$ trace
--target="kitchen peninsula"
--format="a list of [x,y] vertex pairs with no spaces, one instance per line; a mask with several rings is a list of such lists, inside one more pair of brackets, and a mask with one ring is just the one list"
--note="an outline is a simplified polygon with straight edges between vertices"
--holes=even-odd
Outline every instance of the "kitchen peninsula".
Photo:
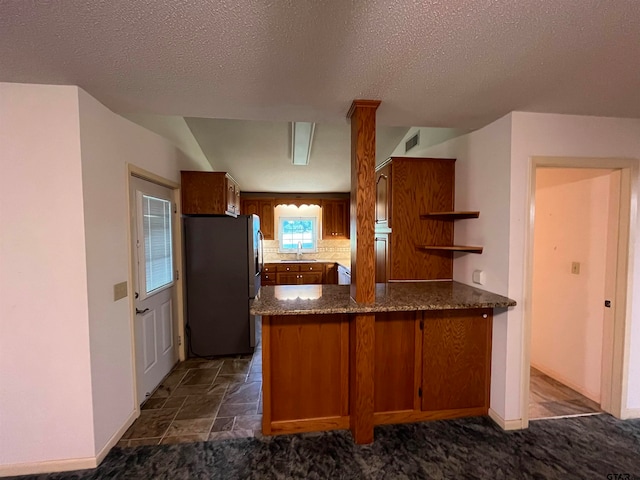
[[360,401],[351,385],[352,379],[364,373],[357,370],[353,359],[355,315],[365,313],[375,315],[372,367],[374,380],[373,424],[398,423],[487,414],[489,405],[492,318],[494,309],[516,305],[511,299],[453,281],[416,282],[380,283],[375,285],[375,301],[369,304],[357,303],[351,298],[349,286],[333,285],[288,285],[263,287],[251,306],[252,314],[263,316],[263,434],[272,434],[349,428],[351,402]]

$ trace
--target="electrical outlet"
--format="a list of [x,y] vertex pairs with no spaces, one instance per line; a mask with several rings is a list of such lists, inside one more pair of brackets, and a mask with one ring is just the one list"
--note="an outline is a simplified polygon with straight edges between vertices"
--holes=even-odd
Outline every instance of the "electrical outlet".
[[128,296],[128,288],[127,283],[126,281],[114,285],[114,301],[117,301]]
[[572,262],[571,269],[571,273],[576,275],[580,274],[580,263],[578,262]]

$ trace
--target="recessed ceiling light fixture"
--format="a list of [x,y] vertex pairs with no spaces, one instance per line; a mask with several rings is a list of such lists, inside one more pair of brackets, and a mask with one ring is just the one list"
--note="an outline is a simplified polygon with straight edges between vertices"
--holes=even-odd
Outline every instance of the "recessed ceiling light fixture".
[[308,165],[315,127],[315,123],[307,122],[292,122],[292,161],[293,165]]

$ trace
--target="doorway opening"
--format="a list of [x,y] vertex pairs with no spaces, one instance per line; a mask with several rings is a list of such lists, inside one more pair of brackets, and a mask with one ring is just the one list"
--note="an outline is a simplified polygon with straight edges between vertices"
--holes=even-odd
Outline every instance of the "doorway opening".
[[528,302],[525,306],[523,381],[523,427],[528,426],[528,420],[609,412],[617,417],[621,416],[626,383],[625,336],[628,309],[627,302],[629,245],[632,199],[638,163],[630,160],[533,157],[531,172],[530,209],[526,286]]

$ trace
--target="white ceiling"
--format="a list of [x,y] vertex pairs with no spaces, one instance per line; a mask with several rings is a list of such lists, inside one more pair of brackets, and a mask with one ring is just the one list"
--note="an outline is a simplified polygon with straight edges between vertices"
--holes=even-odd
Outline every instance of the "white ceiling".
[[[481,0],[395,0],[240,1],[112,0],[107,1],[69,0],[48,2],[0,1],[0,81],[79,85],[118,113],[286,122],[296,120],[340,125],[353,99],[379,99],[378,125],[478,128],[513,110],[640,118],[640,6],[637,0]],[[208,140],[196,137],[209,157]],[[228,146],[211,146],[222,157]],[[189,127],[204,122],[189,120]]]

